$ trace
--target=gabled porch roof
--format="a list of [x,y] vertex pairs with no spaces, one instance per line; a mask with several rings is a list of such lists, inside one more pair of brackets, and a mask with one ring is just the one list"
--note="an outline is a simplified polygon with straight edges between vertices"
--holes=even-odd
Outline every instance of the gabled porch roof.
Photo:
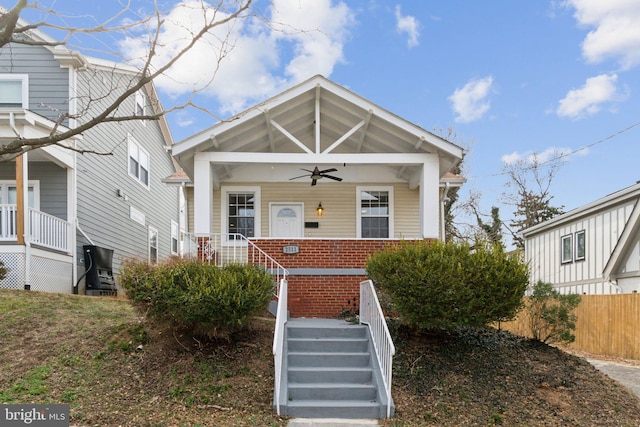
[[247,163],[304,165],[371,164],[388,168],[398,180],[409,182],[412,187],[417,186],[425,157],[437,156],[440,178],[462,159],[463,149],[403,119],[333,82],[318,75],[268,100],[240,113],[174,145],[171,152],[188,175],[193,179],[195,158],[211,163],[214,186],[233,178],[236,169]]

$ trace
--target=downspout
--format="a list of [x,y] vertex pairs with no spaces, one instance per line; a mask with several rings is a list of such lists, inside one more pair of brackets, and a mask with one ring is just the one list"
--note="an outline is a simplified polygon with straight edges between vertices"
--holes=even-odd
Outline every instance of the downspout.
[[448,200],[448,199],[447,195],[450,188],[450,183],[445,181],[445,185],[442,196],[440,208],[441,210],[440,214],[441,222],[441,234],[440,232],[441,241],[445,242],[445,204]]

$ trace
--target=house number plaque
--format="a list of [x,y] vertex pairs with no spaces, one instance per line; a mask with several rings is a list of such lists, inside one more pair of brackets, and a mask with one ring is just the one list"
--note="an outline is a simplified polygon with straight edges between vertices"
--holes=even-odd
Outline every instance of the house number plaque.
[[298,254],[300,251],[300,249],[298,245],[285,245],[287,246],[283,246],[283,253],[286,254]]

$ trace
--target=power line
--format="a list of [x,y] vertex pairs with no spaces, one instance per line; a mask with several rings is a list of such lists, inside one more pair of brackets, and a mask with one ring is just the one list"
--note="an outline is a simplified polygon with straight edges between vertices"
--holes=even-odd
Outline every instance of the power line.
[[[527,170],[536,167],[542,166],[553,161],[568,157],[602,143],[614,138],[638,126],[640,126],[640,122],[637,122],[623,129],[613,133],[608,136],[587,145],[586,145],[567,153],[562,153],[559,155],[533,165],[521,167],[520,170]],[[508,174],[508,172],[500,172],[498,173],[485,175],[483,176],[477,176],[465,177],[468,179],[473,179],[491,177],[503,176]]]

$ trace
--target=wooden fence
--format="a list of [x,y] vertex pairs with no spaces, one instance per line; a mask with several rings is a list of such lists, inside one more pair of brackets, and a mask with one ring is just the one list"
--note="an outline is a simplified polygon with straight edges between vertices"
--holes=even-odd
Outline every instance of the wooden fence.
[[[640,360],[640,293],[630,294],[600,295],[582,295],[581,303],[576,310],[577,318],[576,330],[574,332],[576,339],[574,343],[570,344],[569,348],[594,354],[613,356],[629,359],[635,359]],[[530,336],[528,325],[528,317],[524,309],[514,321],[501,323],[500,328],[524,336]]]

